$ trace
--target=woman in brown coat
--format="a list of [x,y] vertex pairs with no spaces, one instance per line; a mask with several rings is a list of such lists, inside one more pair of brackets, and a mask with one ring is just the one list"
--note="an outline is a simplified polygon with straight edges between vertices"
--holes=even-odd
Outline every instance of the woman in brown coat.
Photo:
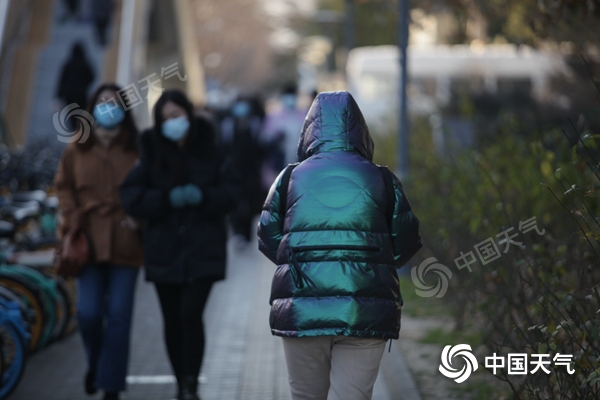
[[91,132],[86,139],[85,125],[81,124],[79,132],[72,137],[80,140],[68,145],[64,151],[55,180],[62,218],[60,230],[63,235],[75,226],[81,226],[90,240],[93,249],[92,262],[86,266],[78,280],[78,296],[77,315],[88,363],[88,369],[85,379],[85,392],[93,395],[99,388],[105,392],[104,400],[119,399],[119,392],[125,389],[134,293],[137,275],[142,262],[141,239],[136,222],[126,214],[121,205],[118,193],[118,187],[134,164],[138,157],[136,146],[137,130],[130,112],[117,105],[119,87],[112,85],[103,85],[93,95],[87,109],[95,117]]

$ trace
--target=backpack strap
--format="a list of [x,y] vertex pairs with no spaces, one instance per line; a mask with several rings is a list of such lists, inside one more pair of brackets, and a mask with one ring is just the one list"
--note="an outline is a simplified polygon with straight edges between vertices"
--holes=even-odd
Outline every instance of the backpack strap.
[[395,204],[394,178],[393,173],[385,166],[377,165],[383,175],[386,192],[387,199],[386,206],[386,218],[388,226],[390,233],[392,229],[392,222]]
[[293,170],[299,163],[294,163],[288,165],[285,170],[281,180],[281,184],[279,188],[280,200],[280,213],[282,217],[286,214],[287,199],[289,184],[291,174]]

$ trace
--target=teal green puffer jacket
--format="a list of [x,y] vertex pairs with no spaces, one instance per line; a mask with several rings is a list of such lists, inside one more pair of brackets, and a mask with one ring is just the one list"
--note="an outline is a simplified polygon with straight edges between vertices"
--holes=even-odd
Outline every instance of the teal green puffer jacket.
[[392,222],[386,219],[387,195],[383,173],[372,161],[373,143],[359,108],[349,92],[325,92],[317,96],[306,118],[298,146],[298,165],[291,171],[286,204],[280,205],[282,172],[272,186],[263,209],[258,230],[260,250],[278,266],[272,282],[270,323],[273,335],[291,337],[339,335],[389,339],[398,339],[402,304],[396,268],[405,264],[422,247],[418,229],[419,221],[412,212],[399,180],[394,177],[395,201]]

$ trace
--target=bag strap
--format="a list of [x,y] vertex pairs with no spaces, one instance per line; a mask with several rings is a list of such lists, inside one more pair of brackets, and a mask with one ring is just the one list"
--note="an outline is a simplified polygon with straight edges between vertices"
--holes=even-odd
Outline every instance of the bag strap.
[[293,170],[299,163],[294,163],[288,165],[285,170],[281,180],[281,184],[279,188],[280,200],[280,213],[282,217],[285,215],[287,203],[287,198],[290,178]]
[[378,165],[378,167],[382,173],[386,190],[387,201],[386,204],[386,218],[388,226],[390,233],[392,230],[392,222],[395,204],[394,178],[392,173],[386,166],[382,166]]

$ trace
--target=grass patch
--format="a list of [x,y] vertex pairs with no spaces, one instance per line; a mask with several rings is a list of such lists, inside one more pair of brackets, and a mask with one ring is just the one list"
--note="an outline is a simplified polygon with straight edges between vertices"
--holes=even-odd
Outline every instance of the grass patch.
[[419,339],[420,342],[426,344],[437,344],[445,346],[445,345],[462,343],[471,345],[472,349],[483,343],[483,339],[480,333],[468,330],[461,331],[453,330],[450,331],[443,328],[434,328],[436,329],[429,330],[426,335]]
[[453,385],[450,387],[452,391],[458,394],[462,398],[468,398],[471,400],[488,400],[490,399],[503,400],[511,398],[511,392],[502,387],[498,382],[476,381],[473,380],[474,374],[469,381],[459,384]]
[[416,294],[415,287],[410,277],[411,276],[400,276],[400,289],[404,304],[402,308],[403,315],[414,317],[428,317],[451,316],[450,309],[447,302],[443,298],[431,297],[421,297]]

